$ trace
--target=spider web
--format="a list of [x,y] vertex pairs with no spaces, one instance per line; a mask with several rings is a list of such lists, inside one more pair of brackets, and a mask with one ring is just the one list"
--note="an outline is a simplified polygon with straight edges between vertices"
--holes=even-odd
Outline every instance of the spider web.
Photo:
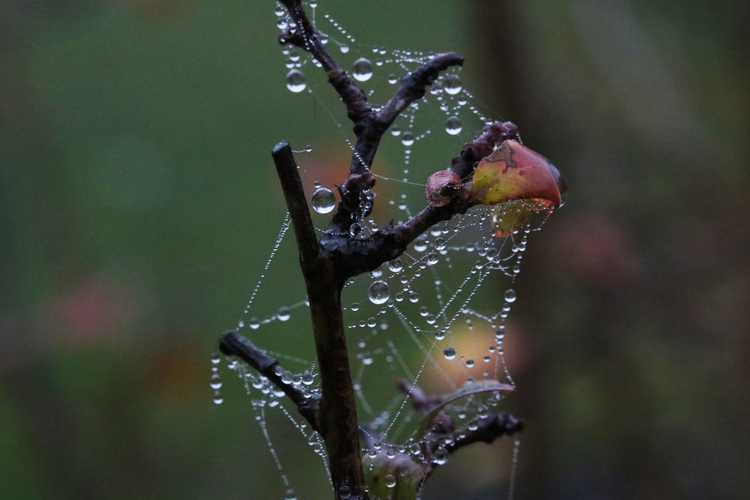
[[[436,225],[411,244],[402,256],[346,283],[341,297],[359,420],[366,439],[363,455],[375,456],[381,448],[412,454],[416,460],[424,460],[414,434],[422,415],[411,407],[408,395],[395,387],[400,377],[431,395],[448,395],[471,381],[498,380],[516,387],[504,357],[505,324],[516,298],[514,287],[531,234],[541,229],[547,214],[537,216],[516,233],[497,239],[492,229],[493,209],[476,207],[450,221]],[[350,235],[364,240],[391,222],[404,222],[426,205],[423,186],[430,173],[448,168],[451,157],[495,120],[483,114],[475,98],[462,85],[459,68],[443,73],[422,99],[407,108],[384,137],[372,170],[378,179],[376,186],[360,200],[375,207],[368,217],[351,222]],[[280,361],[282,379],[312,395],[320,392],[308,305],[288,216],[279,212],[280,233],[237,324],[238,331]],[[343,108],[333,96],[324,72],[304,50],[283,46],[280,57],[291,99],[312,103],[312,124],[295,152],[315,224],[322,235],[338,200],[334,184],[346,178],[354,138]],[[434,57],[432,53],[362,47],[348,31],[312,2],[308,7],[329,49],[365,92],[376,111],[392,95],[401,77]],[[291,484],[270,435],[268,422],[275,419],[288,420],[321,459],[324,470],[328,471],[324,444],[277,387],[239,361],[226,359],[227,368],[238,375],[250,399],[259,430],[278,469],[287,499],[295,499],[300,486]],[[468,396],[445,407],[461,431],[472,428],[503,400],[499,392],[486,396]],[[221,356],[213,355],[211,384],[215,403],[222,404]],[[277,27],[284,29],[290,21],[280,5],[276,10]],[[307,342],[288,342],[289,332],[310,332]],[[437,454],[432,459],[444,464],[448,454]]]

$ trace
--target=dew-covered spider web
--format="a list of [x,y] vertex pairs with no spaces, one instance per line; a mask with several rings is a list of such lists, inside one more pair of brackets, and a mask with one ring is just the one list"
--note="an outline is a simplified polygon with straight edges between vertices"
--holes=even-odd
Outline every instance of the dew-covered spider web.
[[[400,378],[421,388],[427,395],[448,395],[475,381],[495,380],[516,387],[504,354],[507,319],[517,298],[515,284],[521,274],[524,251],[549,214],[538,214],[514,233],[504,237],[494,236],[493,219],[503,209],[479,206],[435,226],[412,243],[404,254],[374,271],[349,280],[343,291],[343,313],[365,458],[383,450],[412,454],[415,460],[424,460],[415,432],[423,415],[412,408],[408,394],[396,386]],[[365,239],[390,223],[404,222],[426,206],[424,182],[431,173],[449,168],[451,158],[499,118],[483,108],[462,83],[460,67],[443,72],[424,97],[406,109],[384,137],[371,171],[377,176],[377,184],[360,202],[375,205],[371,215],[351,223],[350,236]],[[258,282],[248,287],[249,298],[236,324],[239,332],[280,361],[282,379],[313,395],[320,390],[308,303],[288,214],[278,211],[279,232],[266,263],[251,279]],[[318,63],[300,48],[280,47],[278,71],[280,82],[285,80],[289,97],[309,112],[304,134],[291,140],[314,221],[321,236],[338,202],[336,184],[346,179],[355,139],[344,110]],[[223,358],[216,354],[212,359],[214,403],[222,403],[222,380],[230,373],[237,374],[248,395],[260,435],[268,444],[268,456],[279,468],[279,498],[306,498],[303,484],[296,484],[271,431],[271,422],[282,420],[320,456],[322,476],[328,471],[323,442],[280,391],[251,368],[230,358],[220,373]],[[435,54],[365,46],[313,2],[306,6],[329,50],[361,87],[376,110],[393,94],[401,77],[432,58]],[[458,425],[457,433],[473,428],[491,411],[503,411],[501,391],[460,398],[445,408]],[[282,29],[291,22],[281,5],[267,19]],[[448,459],[448,453],[436,453],[429,459],[441,465]],[[510,457],[517,457],[517,443],[508,448]]]

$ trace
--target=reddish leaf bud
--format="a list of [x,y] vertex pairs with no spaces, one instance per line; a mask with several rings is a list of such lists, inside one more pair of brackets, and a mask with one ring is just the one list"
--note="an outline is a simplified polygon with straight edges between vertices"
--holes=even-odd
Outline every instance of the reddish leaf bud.
[[435,173],[430,176],[426,185],[426,197],[429,204],[434,207],[441,207],[446,205],[452,201],[458,193],[462,183],[460,178],[455,172],[448,170],[443,170]]

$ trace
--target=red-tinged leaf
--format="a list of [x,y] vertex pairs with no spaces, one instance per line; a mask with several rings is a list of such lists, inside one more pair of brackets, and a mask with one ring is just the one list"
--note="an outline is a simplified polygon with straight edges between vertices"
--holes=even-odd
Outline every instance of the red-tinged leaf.
[[480,204],[493,205],[519,199],[538,199],[550,201],[553,209],[559,207],[561,202],[561,188],[565,191],[564,182],[556,168],[545,158],[514,140],[506,140],[488,156],[482,159],[475,171],[473,178],[472,193]]

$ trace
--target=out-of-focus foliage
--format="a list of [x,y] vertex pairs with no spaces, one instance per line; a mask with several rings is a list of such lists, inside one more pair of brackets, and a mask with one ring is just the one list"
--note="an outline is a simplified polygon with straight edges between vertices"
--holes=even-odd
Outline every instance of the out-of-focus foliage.
[[[233,326],[274,241],[283,217],[283,201],[270,160],[270,148],[281,139],[305,140],[305,121],[294,117],[315,112],[311,100],[289,98],[271,2],[179,0],[0,1],[0,459],[0,497],[10,499],[280,498],[284,488],[238,384],[226,383],[224,405],[211,403],[209,356],[222,329]],[[504,346],[519,388],[508,400],[515,415],[526,420],[516,481],[517,498],[747,498],[749,461],[750,295],[750,207],[745,200],[750,175],[747,8],[738,2],[519,1],[429,2],[331,2],[320,3],[365,44],[439,51],[456,49],[467,57],[463,80],[482,100],[519,125],[525,143],[558,165],[571,185],[570,202],[550,219],[528,254]],[[424,498],[497,498],[506,492],[512,446],[503,442],[464,449],[433,475]],[[298,435],[276,431],[276,445],[291,481],[310,485],[307,498],[328,498],[324,469]],[[289,342],[310,342],[304,330],[290,332]],[[448,160],[436,157],[424,173],[444,168]],[[291,265],[288,280],[300,280]]]

